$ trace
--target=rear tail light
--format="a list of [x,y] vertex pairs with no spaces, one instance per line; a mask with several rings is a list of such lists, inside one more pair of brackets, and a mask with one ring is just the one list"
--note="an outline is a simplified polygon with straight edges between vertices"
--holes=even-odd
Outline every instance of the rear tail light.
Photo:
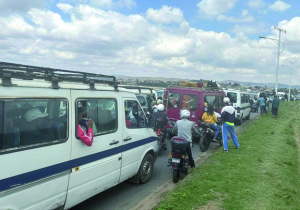
[[156,132],[156,135],[161,135],[161,134],[160,130],[159,132]]
[[182,155],[178,154],[174,154],[172,155],[176,158],[178,158]]

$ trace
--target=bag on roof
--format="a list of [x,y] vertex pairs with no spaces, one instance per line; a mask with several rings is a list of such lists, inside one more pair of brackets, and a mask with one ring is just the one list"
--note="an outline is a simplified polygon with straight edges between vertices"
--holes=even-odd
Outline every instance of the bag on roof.
[[212,80],[208,82],[207,86],[210,87],[218,87],[217,83],[216,82],[212,82]]

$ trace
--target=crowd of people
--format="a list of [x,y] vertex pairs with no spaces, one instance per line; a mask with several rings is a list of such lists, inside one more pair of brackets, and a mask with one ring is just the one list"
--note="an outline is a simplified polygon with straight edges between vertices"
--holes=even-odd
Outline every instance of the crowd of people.
[[[262,92],[257,100],[255,97],[253,102],[258,104],[260,108],[260,116],[262,116],[264,114],[268,114],[269,111],[270,103],[269,97],[268,97],[263,93]],[[274,98],[272,102],[272,107],[271,111],[273,115],[274,118],[277,118],[279,105],[280,101],[278,96],[276,95],[274,95]]]

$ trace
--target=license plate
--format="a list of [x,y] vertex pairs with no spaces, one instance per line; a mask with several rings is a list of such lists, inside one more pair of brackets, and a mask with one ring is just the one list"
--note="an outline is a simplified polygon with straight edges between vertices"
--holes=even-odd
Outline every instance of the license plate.
[[180,163],[180,159],[172,158],[172,162],[175,163]]

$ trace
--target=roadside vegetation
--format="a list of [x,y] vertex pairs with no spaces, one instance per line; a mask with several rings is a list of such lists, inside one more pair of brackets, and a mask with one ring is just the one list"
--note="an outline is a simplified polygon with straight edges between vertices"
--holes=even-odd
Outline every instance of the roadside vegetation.
[[195,209],[278,209],[300,209],[300,203],[299,148],[298,144],[300,140],[300,102],[281,102],[277,119],[272,118],[271,113],[262,116],[256,120],[247,128],[241,133],[238,139],[240,144],[240,149],[235,149],[234,144],[229,142],[229,153],[223,153],[221,148],[211,156],[201,165],[197,167],[184,179],[179,182],[173,191],[167,194],[164,199],[155,209],[163,210],[180,209],[184,210]]

